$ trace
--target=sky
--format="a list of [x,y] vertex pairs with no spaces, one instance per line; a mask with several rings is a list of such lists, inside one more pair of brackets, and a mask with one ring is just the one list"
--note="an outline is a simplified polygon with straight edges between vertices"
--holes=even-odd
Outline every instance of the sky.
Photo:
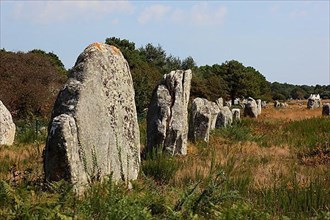
[[221,64],[226,61],[237,60],[245,66],[252,66],[266,77],[268,81],[294,84],[299,85],[330,85],[330,50],[329,41],[330,17],[329,13],[330,5],[329,0],[319,1],[225,1],[102,1],[98,0],[82,1],[75,0],[71,1],[35,1],[1,0],[1,22],[0,47],[8,51],[21,51],[25,52],[35,49],[39,49],[57,54],[67,69],[73,67],[78,56],[88,45],[94,42],[104,42],[107,37],[116,37],[134,42],[137,48],[151,43],[155,46],[159,45],[170,55],[183,59],[189,56],[193,57],[198,66],[206,65]]

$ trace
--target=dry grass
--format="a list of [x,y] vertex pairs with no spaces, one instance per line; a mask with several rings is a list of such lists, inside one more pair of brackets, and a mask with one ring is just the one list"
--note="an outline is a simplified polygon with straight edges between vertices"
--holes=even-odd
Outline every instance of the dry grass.
[[45,144],[27,144],[23,145],[19,144],[12,146],[0,146],[0,161],[2,161],[2,168],[0,174],[0,179],[7,180],[14,182],[19,182],[23,180],[27,175],[33,176],[33,180],[41,177],[42,173],[42,152]]
[[[313,157],[306,155],[299,157],[299,150],[291,147],[287,145],[263,147],[259,145],[255,142],[247,141],[235,143],[231,143],[219,137],[211,136],[209,146],[203,146],[190,144],[188,148],[188,157],[178,159],[183,167],[177,172],[174,183],[184,183],[190,180],[192,182],[209,174],[211,166],[211,159],[213,154],[214,164],[220,164],[228,173],[231,178],[239,178],[245,176],[248,172],[252,177],[249,187],[257,189],[271,187],[277,182],[295,176],[297,183],[306,184],[319,175],[326,175],[330,170],[327,163],[319,163],[314,161],[320,157],[324,161],[328,161],[329,154],[319,154]],[[266,120],[269,121],[283,121],[287,122],[315,117],[320,117],[322,108],[312,109],[306,109],[307,101],[291,101],[288,108],[276,109],[269,104],[268,108],[263,109],[261,116],[255,119],[256,123]],[[253,133],[259,134],[265,132],[272,133],[274,128],[268,126],[261,122],[259,128],[257,125]],[[313,163],[314,167],[306,167],[306,163]]]

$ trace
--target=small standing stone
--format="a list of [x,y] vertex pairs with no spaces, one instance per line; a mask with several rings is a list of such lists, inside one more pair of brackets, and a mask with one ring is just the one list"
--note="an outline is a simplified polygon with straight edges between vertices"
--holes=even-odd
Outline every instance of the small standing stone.
[[14,141],[16,129],[16,127],[12,119],[11,113],[9,111],[2,102],[1,100],[0,103],[0,145],[12,145]]

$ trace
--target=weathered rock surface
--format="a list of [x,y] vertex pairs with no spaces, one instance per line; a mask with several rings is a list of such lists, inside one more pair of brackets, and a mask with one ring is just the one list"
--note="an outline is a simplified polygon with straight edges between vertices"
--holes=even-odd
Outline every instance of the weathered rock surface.
[[245,104],[244,113],[245,118],[246,116],[256,118],[258,117],[258,113],[259,113],[258,107],[256,102],[253,98],[249,97],[247,101],[247,102],[246,106]]
[[262,110],[262,103],[261,99],[257,99],[256,101],[258,110],[258,115],[260,115]]
[[233,108],[232,110],[232,114],[233,120],[234,122],[238,122],[241,121],[240,114],[240,109],[238,108]]
[[321,99],[319,94],[315,95],[317,94],[311,94],[307,101],[307,108],[312,109],[316,108],[320,108],[321,106]]
[[220,112],[218,114],[216,124],[216,128],[225,127],[231,126],[232,124],[233,119],[231,110],[230,109],[228,106],[223,106],[225,107],[220,108]]
[[188,120],[188,104],[190,93],[191,81],[192,75],[191,70],[177,70],[164,75],[162,82],[157,86],[153,93],[151,102],[148,109],[147,118],[147,151],[149,151],[158,146],[172,155],[176,154],[187,155]]
[[327,103],[323,105],[322,111],[322,115],[327,116],[329,116],[330,114],[330,103]]
[[[209,101],[208,104],[211,114],[211,121],[210,128],[211,130],[215,129],[216,125],[217,118],[221,108],[224,107],[221,104],[221,102],[213,102]],[[220,98],[216,101],[218,101],[222,98]]]
[[207,99],[199,98],[195,98],[192,103],[191,112],[191,118],[189,126],[190,126],[190,139],[195,142],[198,141],[202,141],[200,140],[207,142],[209,141],[209,135],[211,128],[211,122],[212,116],[209,102]]
[[48,128],[48,136],[44,156],[44,162],[45,180],[50,181],[64,179],[73,183],[75,188],[79,193],[90,182],[111,174],[114,180],[122,180],[127,182],[137,178],[140,164],[140,140],[134,96],[133,83],[128,64],[119,49],[113,46],[98,43],[94,43],[86,48],[79,56],[66,84],[59,94],[55,103],[52,114],[52,118]]
[[16,127],[12,119],[11,113],[9,111],[2,102],[1,100],[0,103],[0,145],[12,145],[14,141],[16,129]]

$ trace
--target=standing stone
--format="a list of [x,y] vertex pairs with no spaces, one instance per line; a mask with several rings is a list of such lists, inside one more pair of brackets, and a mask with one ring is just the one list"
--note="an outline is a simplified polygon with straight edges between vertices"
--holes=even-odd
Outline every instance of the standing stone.
[[210,110],[211,116],[211,121],[210,130],[211,130],[215,129],[216,125],[216,121],[217,121],[218,114],[220,111],[220,110],[223,106],[220,107],[220,103],[213,102],[209,101],[208,105]]
[[262,110],[262,104],[261,99],[257,99],[256,101],[258,110],[258,115],[260,115]]
[[216,103],[219,107],[220,108],[224,106],[223,103],[223,98],[221,97],[217,99],[216,102]]
[[259,110],[258,112],[258,107],[256,102],[253,98],[249,97],[247,101],[247,105],[246,103],[244,110],[244,115],[245,117],[248,116],[250,117],[257,118],[258,114]]
[[317,94],[311,94],[307,101],[307,108],[312,109],[321,107],[321,99],[319,94],[315,95]]
[[267,102],[266,101],[262,101],[261,104],[262,109],[263,108],[267,108]]
[[274,103],[274,107],[276,108],[280,108],[280,103],[277,99]]
[[230,108],[232,105],[231,101],[225,101],[224,106],[228,106]]
[[191,120],[189,125],[190,127],[190,139],[195,142],[201,140],[207,142],[209,141],[209,135],[211,128],[211,121],[212,117],[209,100],[201,98],[195,98],[192,103],[191,112]]
[[329,116],[330,114],[330,103],[327,103],[323,105],[322,111],[322,115],[327,116]]
[[52,113],[51,121],[48,128],[48,136],[44,156],[44,162],[45,180],[50,181],[57,181],[62,179],[72,182],[79,194],[87,184],[111,174],[114,181],[121,180],[126,181],[137,179],[140,163],[140,138],[135,104],[133,83],[128,64],[118,48],[106,44],[94,43],[87,47],[79,56],[66,84],[57,97]]
[[236,122],[240,122],[241,121],[240,116],[240,109],[238,108],[233,108],[232,111],[233,121]]
[[228,106],[223,106],[225,107],[220,108],[220,112],[218,114],[216,124],[216,128],[225,127],[225,128],[232,125],[233,117],[232,118],[232,113]]
[[157,86],[153,93],[147,115],[147,151],[151,151],[154,147],[159,147],[166,151],[172,155],[176,154],[187,155],[188,118],[188,110],[187,110],[190,92],[192,74],[190,70],[182,71],[184,70],[177,70],[164,75],[162,82]]
[[16,128],[15,124],[13,122],[11,114],[9,111],[2,102],[1,100],[0,102],[0,145],[12,145],[14,141],[15,134]]

